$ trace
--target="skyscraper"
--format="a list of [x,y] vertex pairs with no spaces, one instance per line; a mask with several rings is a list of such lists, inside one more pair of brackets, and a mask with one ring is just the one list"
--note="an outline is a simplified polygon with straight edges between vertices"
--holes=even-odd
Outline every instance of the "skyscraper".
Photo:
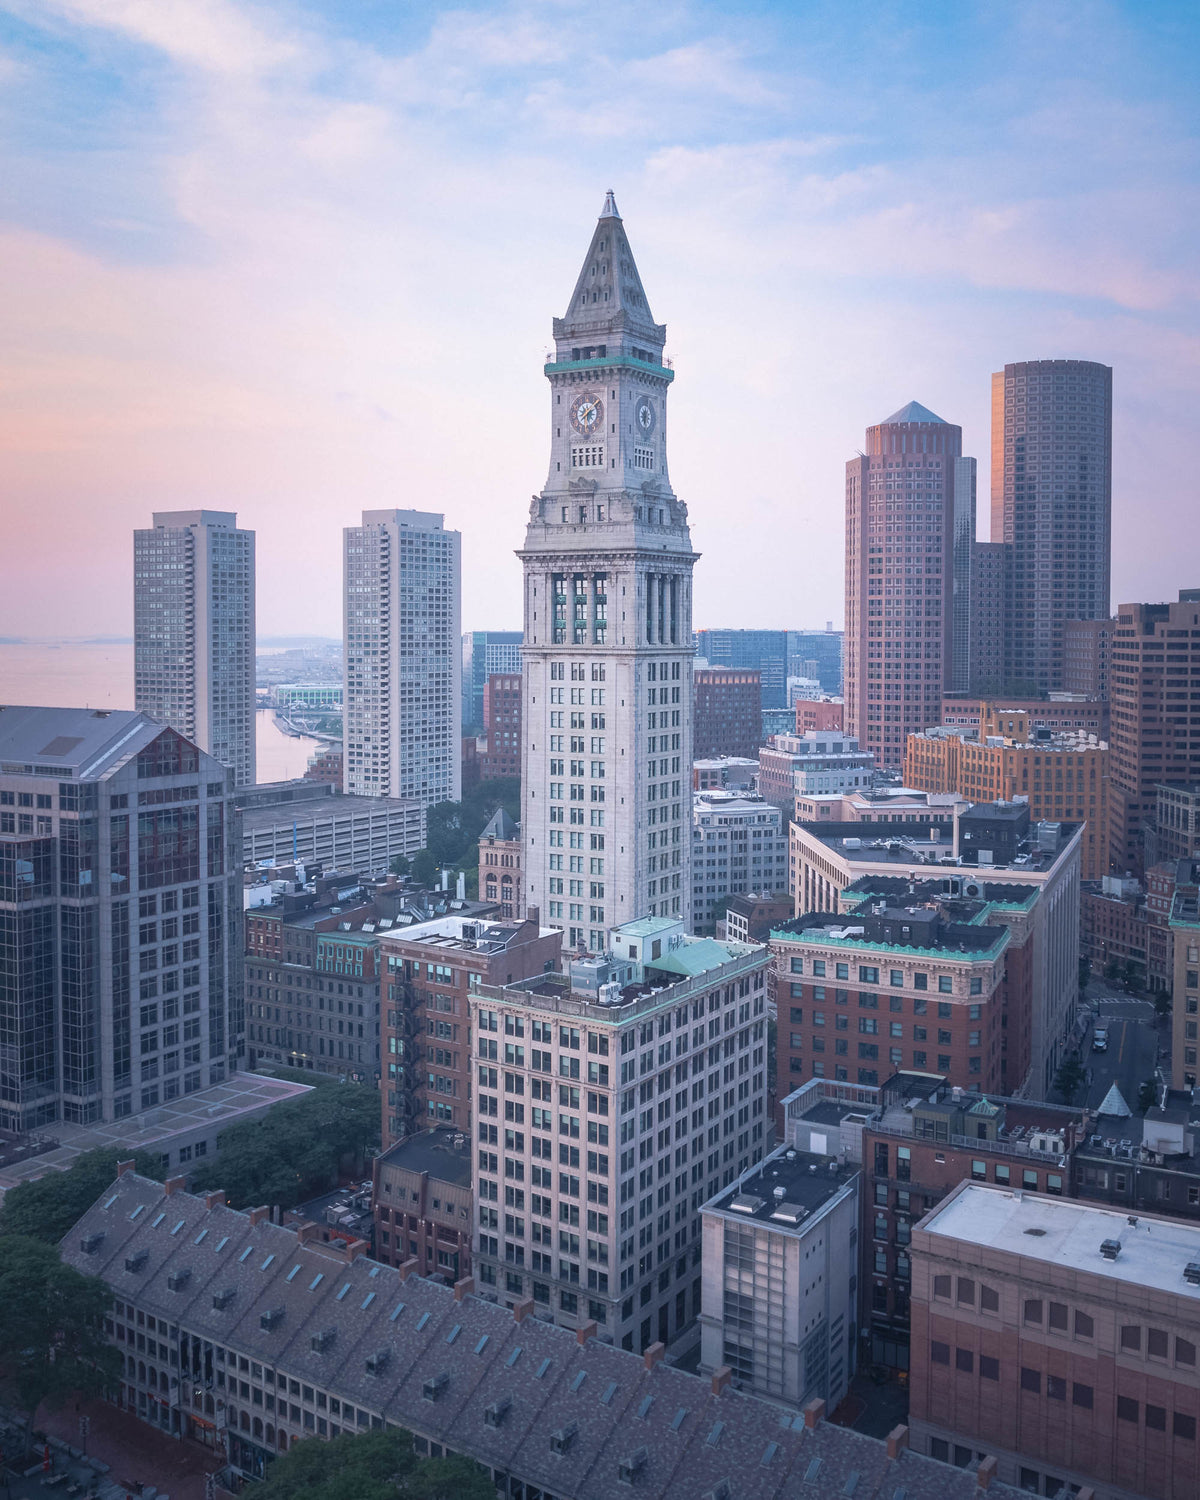
[[555,359],[544,367],[551,386],[551,459],[545,488],[533,499],[524,549],[524,734],[522,780],[526,907],[566,930],[569,946],[603,949],[606,929],[643,915],[689,918],[691,788],[692,552],[685,505],[671,492],[665,451],[666,397],[675,372],[662,360],[666,328],[654,322],[614,199],[609,192],[564,318],[554,320]]
[[1112,871],[1141,873],[1145,865],[1143,840],[1146,829],[1157,817],[1159,784],[1200,782],[1200,602],[1190,602],[1185,589],[1177,603],[1119,605],[1111,650],[1109,840]]
[[4,1035],[0,1074],[0,1127],[21,1133],[60,1122],[80,1125],[119,1120],[223,1082],[237,1069],[244,1044],[240,825],[228,770],[177,733],[139,712],[9,706],[0,708],[0,987]]
[[255,533],[236,527],[236,513],[203,510],[153,514],[153,528],[134,531],[135,703],[137,709],[175,730],[234,771],[236,787],[255,784]]
[[972,589],[976,574],[976,467],[974,459],[960,456],[954,462],[953,532],[951,644],[951,666],[946,686],[953,691],[967,691],[970,680],[972,608]]
[[518,631],[467,631],[462,636],[462,730],[478,733],[484,725],[484,690],[488,677],[495,673],[519,673],[521,669],[521,653],[522,633]]
[[1067,621],[1103,618],[1109,615],[1111,542],[1111,368],[1097,363],[1073,360],[1045,360],[1010,364],[992,376],[991,540],[1012,546],[1006,614],[1006,685],[1016,689],[1058,690],[1064,688],[1064,629]]
[[360,795],[412,799],[426,806],[461,797],[460,719],[461,705],[461,651],[460,636],[461,536],[443,528],[443,515],[407,510],[363,511],[362,525],[344,530],[344,638],[345,668],[344,739],[344,791]]
[[846,612],[845,667],[846,729],[885,767],[900,767],[908,734],[940,722],[942,689],[952,680],[956,518],[974,495],[974,460],[962,458],[962,431],[914,401],[866,432],[866,451],[846,466]]

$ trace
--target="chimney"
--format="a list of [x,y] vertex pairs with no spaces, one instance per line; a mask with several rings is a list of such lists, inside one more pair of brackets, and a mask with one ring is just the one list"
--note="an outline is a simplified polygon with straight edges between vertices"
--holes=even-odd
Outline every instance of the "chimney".
[[166,1179],[163,1185],[163,1189],[166,1196],[170,1196],[182,1190],[186,1187],[186,1176],[181,1175]]
[[644,1366],[647,1370],[653,1369],[663,1358],[665,1354],[665,1345],[661,1342],[656,1342],[647,1347],[643,1354]]
[[581,1325],[577,1331],[577,1344],[582,1347],[586,1347],[589,1340],[596,1337],[598,1333],[598,1327],[595,1321],[588,1321]]
[[530,1296],[515,1302],[512,1307],[513,1318],[518,1324],[534,1313],[534,1301]]
[[418,1271],[419,1263],[417,1257],[411,1257],[400,1264],[398,1268],[399,1277],[402,1282],[405,1282]]
[[361,1239],[356,1239],[345,1244],[343,1252],[345,1260],[350,1264],[365,1254],[369,1248],[368,1242]]
[[713,1396],[720,1396],[726,1388],[731,1384],[732,1372],[730,1366],[721,1366],[714,1371],[710,1381]]
[[886,1441],[887,1453],[888,1458],[894,1460],[899,1458],[904,1450],[909,1446],[909,1427],[904,1424],[899,1424],[888,1433]]
[[226,1194],[224,1190],[213,1190],[203,1194],[203,1199],[206,1210],[226,1205]]
[[473,1277],[467,1276],[455,1281],[453,1288],[455,1301],[462,1301],[466,1296],[474,1293],[475,1285]]
[[298,1226],[296,1231],[298,1243],[305,1245],[319,1238],[321,1231],[320,1225],[312,1221],[305,1221]]
[[119,1178],[135,1170],[135,1161],[131,1159],[117,1163],[117,1177]]
[[248,1210],[248,1217],[250,1226],[253,1227],[269,1218],[269,1206],[263,1205]]
[[803,1408],[805,1427],[809,1429],[815,1429],[824,1417],[826,1406],[825,1400],[817,1398],[811,1401]]
[[989,1455],[979,1463],[977,1471],[977,1486],[979,1491],[985,1491],[989,1489],[992,1481],[996,1476],[997,1468],[997,1460],[995,1456]]

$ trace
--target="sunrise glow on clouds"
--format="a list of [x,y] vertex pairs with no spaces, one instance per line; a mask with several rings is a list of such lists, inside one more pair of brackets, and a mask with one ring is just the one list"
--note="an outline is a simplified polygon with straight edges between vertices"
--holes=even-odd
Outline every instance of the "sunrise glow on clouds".
[[131,531],[159,508],[230,508],[258,532],[260,631],[339,631],[340,528],[381,504],[440,510],[464,533],[464,626],[519,625],[518,544],[547,460],[545,354],[608,187],[613,187],[678,376],[671,396],[670,468],[704,558],[697,569],[696,623],[811,626],[842,617],[842,471],[867,425],[914,397],[964,428],[964,447],[980,459],[981,537],[986,537],[989,373],[1007,360],[1082,356],[1114,365],[1114,600],[1165,597],[1200,581],[1200,502],[1190,460],[1200,388],[1197,288],[1196,12],[1184,4],[515,4],[253,4],[222,0],[0,0],[0,634],[126,632],[131,621]]

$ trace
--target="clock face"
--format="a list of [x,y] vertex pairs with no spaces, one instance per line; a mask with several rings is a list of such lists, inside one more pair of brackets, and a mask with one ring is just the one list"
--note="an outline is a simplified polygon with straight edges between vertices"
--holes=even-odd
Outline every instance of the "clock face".
[[593,393],[584,393],[573,398],[570,409],[570,422],[575,431],[582,436],[594,436],[602,430],[603,410],[601,399]]
[[635,414],[636,429],[639,436],[647,439],[653,431],[655,423],[655,416],[654,409],[650,401],[644,397],[639,400]]

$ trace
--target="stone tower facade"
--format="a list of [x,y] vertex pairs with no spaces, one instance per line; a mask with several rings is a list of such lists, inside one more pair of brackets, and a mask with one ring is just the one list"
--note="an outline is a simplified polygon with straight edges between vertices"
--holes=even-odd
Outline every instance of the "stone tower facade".
[[692,550],[685,506],[671,491],[666,458],[666,398],[675,374],[663,358],[666,327],[654,322],[612,192],[608,193],[565,317],[554,321],[555,358],[544,367],[551,388],[551,455],[546,487],[533,499],[522,559],[524,570],[522,815],[526,909],[539,908],[544,922],[563,928],[568,948],[596,951],[605,947],[607,929],[642,916],[673,916],[690,924],[690,789],[692,750]]

